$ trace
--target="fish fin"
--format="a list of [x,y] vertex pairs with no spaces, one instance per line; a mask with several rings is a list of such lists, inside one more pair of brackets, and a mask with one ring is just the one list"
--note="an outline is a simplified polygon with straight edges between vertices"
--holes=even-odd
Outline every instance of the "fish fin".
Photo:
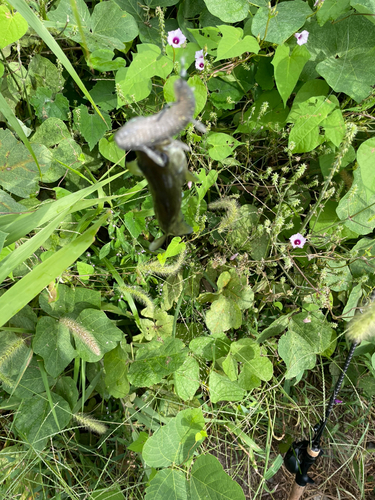
[[179,140],[174,140],[170,143],[169,147],[172,147],[179,148],[185,151],[190,152],[191,150],[189,146],[183,142]]
[[158,238],[151,243],[150,242],[149,249],[152,253],[153,252],[160,248],[166,240],[167,236],[165,233],[164,235]]
[[170,230],[170,234],[177,236],[183,235],[190,234],[193,232],[193,228],[188,224],[185,221],[182,212],[180,212],[180,215],[178,219]]
[[129,162],[126,163],[126,167],[128,168],[129,172],[133,174],[134,175],[142,176],[144,175],[140,169],[138,165],[137,159],[133,161]]
[[153,162],[162,167],[166,166],[166,162],[165,157],[155,151],[147,146],[143,145],[142,148],[143,149],[139,148],[139,150],[144,152]]
[[198,131],[202,133],[206,133],[207,131],[207,129],[203,123],[197,120],[193,119],[192,122],[194,126]]

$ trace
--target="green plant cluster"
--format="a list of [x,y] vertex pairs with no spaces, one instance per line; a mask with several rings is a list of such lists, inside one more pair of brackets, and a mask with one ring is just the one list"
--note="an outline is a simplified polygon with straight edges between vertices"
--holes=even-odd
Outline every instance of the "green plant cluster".
[[[283,445],[270,452],[271,424],[291,443],[294,425],[285,428],[284,416],[269,417],[272,397],[281,403],[291,419],[298,405],[298,386],[309,387],[311,373],[321,373],[322,392],[333,387],[339,373],[332,355],[345,349],[344,332],[357,310],[365,305],[375,285],[375,177],[374,164],[375,4],[367,0],[253,0],[106,0],[101,2],[0,0],[0,407],[4,415],[1,456],[0,497],[15,498],[27,488],[37,498],[150,499],[154,500],[245,499],[244,489],[224,469],[208,444],[214,431],[232,436],[249,457],[250,466],[261,479],[252,498],[273,490],[269,481],[281,468]],[[196,101],[195,117],[208,128],[204,135],[189,125],[178,138],[189,146],[189,167],[199,180],[182,191],[182,213],[194,232],[186,237],[169,237],[166,248],[153,255],[148,244],[162,235],[146,183],[131,173],[134,154],[118,149],[113,134],[132,117],[154,114],[175,100],[173,85],[185,67]],[[351,397],[360,394],[366,402],[375,395],[375,343],[369,338],[358,348],[345,387]],[[180,29],[185,41],[177,48],[168,43],[168,33]],[[204,68],[196,67],[196,53],[202,51]],[[266,428],[267,444],[261,441],[257,428]],[[132,463],[123,479],[124,456]],[[73,470],[81,463],[84,480]],[[313,423],[302,413],[303,428]],[[296,234],[308,241],[295,245]]]

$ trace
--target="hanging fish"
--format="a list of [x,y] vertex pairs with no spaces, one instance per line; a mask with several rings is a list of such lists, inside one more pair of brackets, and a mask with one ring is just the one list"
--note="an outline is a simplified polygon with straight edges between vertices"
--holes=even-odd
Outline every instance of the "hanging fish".
[[162,245],[168,235],[173,235],[177,236],[186,234],[190,234],[193,230],[184,220],[181,210],[182,194],[182,188],[185,181],[195,181],[199,180],[188,170],[185,153],[178,145],[172,143],[166,146],[152,149],[163,161],[163,166],[153,160],[147,152],[141,151],[137,151],[137,162],[140,172],[135,169],[135,165],[128,164],[129,170],[138,174],[142,173],[147,180],[150,192],[152,196],[155,215],[161,228],[165,234],[151,243],[149,247],[150,251],[155,251]]
[[138,151],[146,153],[156,164],[162,166],[165,160],[158,149],[154,149],[153,146],[158,146],[171,142],[173,137],[185,128],[189,122],[193,122],[198,129],[203,132],[207,129],[202,124],[193,119],[195,108],[195,100],[193,91],[186,81],[181,78],[174,83],[176,101],[155,115],[144,117],[137,117],[130,120],[116,133],[115,138],[116,143],[121,149]]

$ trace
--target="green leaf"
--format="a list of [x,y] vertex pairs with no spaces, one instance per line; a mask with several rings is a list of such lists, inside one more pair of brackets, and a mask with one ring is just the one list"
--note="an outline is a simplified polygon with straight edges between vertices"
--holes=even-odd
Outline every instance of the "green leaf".
[[42,121],[48,119],[46,118],[55,117],[64,120],[68,120],[69,105],[69,101],[60,93],[56,94],[52,99],[52,92],[49,88],[45,87],[39,87],[36,92],[32,97],[30,101],[34,108],[38,117]]
[[350,9],[350,0],[325,0],[317,12],[317,19],[320,26],[322,26],[329,20],[335,21],[339,16]]
[[[325,202],[323,211],[319,213],[319,217],[313,216],[310,222],[310,226],[312,233],[314,239],[315,234],[317,237],[317,242],[321,242],[321,236],[325,234],[332,234],[337,231],[336,226],[340,220],[341,214],[338,214],[339,204],[333,200],[329,200]],[[344,227],[341,234],[343,237],[350,238],[357,237],[358,233],[353,232],[349,226],[348,227]],[[343,225],[348,222],[344,218]],[[345,214],[347,218],[347,210]]]
[[175,256],[180,254],[186,250],[186,244],[183,242],[181,242],[181,237],[174,237],[171,241],[167,248],[165,252],[157,254],[157,258],[163,267],[166,262],[167,258]]
[[[4,189],[18,196],[25,198],[38,193],[39,187],[38,183],[40,178],[38,169],[33,158],[30,153],[22,143],[18,142],[9,130],[0,130],[0,183]],[[46,172],[50,166],[52,158],[51,154],[44,145],[33,145],[34,154],[35,152],[42,172]]]
[[6,5],[0,5],[0,49],[4,48],[8,45],[15,42],[21,38],[26,32],[28,28],[27,22],[22,16],[19,12],[10,12]]
[[189,356],[185,360],[183,364],[175,371],[174,376],[174,381],[175,389],[177,394],[182,400],[187,401],[193,398],[193,397],[200,386],[199,365],[197,361],[193,357]]
[[112,60],[114,56],[114,51],[107,49],[98,49],[91,54],[89,58],[88,65],[101,72],[116,71],[126,65],[125,59],[118,57],[116,59]]
[[130,385],[127,379],[128,365],[128,356],[120,344],[116,348],[106,353],[103,360],[104,362],[104,368],[106,373],[105,378],[105,383],[110,394],[116,398],[124,398],[129,392]]
[[145,443],[149,437],[149,434],[143,431],[141,431],[138,436],[136,440],[131,443],[127,448],[128,449],[136,452],[141,453],[143,449],[143,447]]
[[[225,285],[224,284],[223,295],[232,300],[241,310],[245,310],[250,308],[253,304],[254,298],[254,293],[251,288],[247,283],[247,279],[246,276],[239,276],[235,269],[230,269],[229,273],[229,279]],[[220,276],[217,284],[219,289],[222,287],[219,283]]]
[[245,36],[243,39],[243,29],[231,26],[222,25],[218,27],[223,35],[223,36],[218,45],[217,52],[217,56],[215,62],[225,59],[228,59],[241,56],[245,52],[258,53],[260,49],[258,42],[253,36]]
[[209,12],[214,16],[218,17],[222,21],[226,23],[235,23],[241,21],[247,17],[249,9],[249,4],[247,0],[225,0],[224,2],[220,1],[212,0],[204,0],[204,1]]
[[[30,62],[28,69],[28,74],[31,81],[37,88],[44,87],[48,88],[55,94],[62,91],[64,87],[64,82],[65,80],[57,66],[48,59],[38,54],[36,54]],[[36,90],[31,86],[30,92],[33,96]]]
[[253,35],[269,42],[281,45],[304,25],[308,16],[313,14],[307,3],[301,0],[293,0],[295,1],[282,2],[277,5],[276,12],[274,16],[269,19],[270,7],[260,7],[254,16],[251,28]]
[[195,111],[193,115],[195,119],[204,109],[207,101],[207,90],[206,86],[199,76],[200,75],[194,75],[193,77],[189,78],[187,83],[194,89],[195,105]]
[[375,15],[375,5],[374,0],[350,0],[350,5],[354,8],[359,12],[363,14],[368,15],[368,20],[375,24],[375,20],[373,16]]
[[[316,311],[310,314],[306,313],[300,313],[292,316],[289,326],[289,330],[292,330],[299,335],[310,344],[315,353],[321,354],[330,347],[333,331],[325,317],[320,311]],[[305,321],[308,316],[310,321],[306,322]]]
[[213,132],[208,135],[207,139],[207,143],[214,147],[208,148],[208,152],[211,158],[217,161],[221,161],[230,156],[235,149],[242,143],[233,138],[233,136],[223,133],[217,133]]
[[310,54],[305,46],[295,46],[291,54],[289,46],[283,44],[277,47],[272,63],[275,69],[274,71],[277,88],[283,100],[285,105],[293,90],[298,80],[303,68],[310,57]]
[[[104,353],[112,350],[117,346],[117,342],[123,338],[123,334],[121,330],[115,326],[103,311],[92,309],[84,309],[75,320],[76,326],[73,325],[70,329],[74,336],[76,350],[81,358],[85,361],[92,362],[97,361],[102,358]],[[96,348],[92,348],[98,346],[100,352],[96,354]]]
[[109,115],[103,112],[105,122],[96,114],[89,114],[87,107],[85,105],[81,105],[74,110],[74,118],[75,124],[78,129],[87,142],[89,146],[91,151],[103,136],[106,131],[111,129],[111,121]]
[[286,379],[290,379],[297,376],[305,370],[315,368],[316,358],[315,353],[308,342],[302,338],[296,333],[290,330],[280,338],[278,345],[278,352],[280,356],[284,361],[287,367]]
[[324,141],[324,136],[321,136],[319,128],[327,117],[337,106],[337,100],[332,97],[328,98],[321,96],[310,98],[306,101],[298,105],[298,108],[293,108],[287,120],[294,121],[294,126],[291,131],[289,137],[289,147],[294,143],[293,153],[307,152],[311,151]]
[[46,394],[37,395],[30,399],[25,401],[19,409],[15,416],[14,423],[16,430],[34,450],[41,451],[45,447],[49,439],[62,430],[69,422],[71,415],[69,404],[59,395],[51,393],[52,400],[59,425],[57,426]]
[[50,183],[55,182],[63,176],[69,167],[78,170],[82,165],[82,151],[79,145],[73,140],[69,131],[63,121],[55,117],[51,117],[46,120],[40,125],[30,141],[32,143],[42,144],[47,147],[51,148],[52,158],[51,166],[47,172],[43,173],[42,178],[43,182]]
[[196,337],[190,342],[189,347],[197,356],[200,356],[209,361],[220,358],[227,355],[229,351],[231,340],[227,338],[225,334],[207,337]]
[[[245,389],[249,390],[259,385],[261,380],[264,381],[269,381],[273,375],[273,366],[270,360],[266,356],[262,356],[258,343],[254,340],[245,338],[231,344],[231,352],[236,360],[241,363],[241,373],[239,379],[239,385]],[[259,381],[257,385],[253,385],[254,379],[254,375]],[[251,386],[245,381],[250,379],[248,378],[252,378]]]
[[333,340],[333,331],[321,312],[317,311],[311,313],[300,313],[292,317],[289,326],[289,331],[280,338],[278,351],[280,355],[286,364],[287,368],[286,378],[289,379],[299,375],[303,371],[307,369],[311,369],[315,366],[316,358],[315,354],[321,354],[329,348]]
[[90,495],[92,498],[92,500],[125,500],[124,494],[121,492],[121,488],[119,484],[113,484],[103,489],[95,489],[97,490],[91,492]]
[[[138,34],[138,27],[133,17],[128,13],[122,10],[115,2],[109,1],[96,4],[91,16],[83,0],[75,0],[76,5],[84,38],[84,41],[77,25],[74,11],[69,0],[61,0],[56,10],[48,12],[49,20],[54,22],[47,23],[47,27],[61,28],[65,26],[64,35],[86,46],[90,52],[102,49],[112,50],[116,49],[121,50],[125,48],[124,43],[132,41]],[[71,20],[66,27],[66,19]]]
[[44,290],[39,296],[39,304],[42,310],[51,316],[57,318],[67,315],[72,318],[72,313],[74,309],[75,293],[74,289],[64,284],[59,283],[56,287],[56,292],[55,296],[52,295],[50,290]]
[[231,353],[229,353],[223,362],[222,365],[224,372],[228,377],[230,381],[236,381],[238,377],[238,366],[236,361],[233,357]]
[[117,94],[117,107],[119,108],[125,104],[141,101],[150,95],[152,88],[152,83],[150,78],[139,79],[135,78],[129,78],[128,75],[129,68],[122,68],[116,72],[115,81],[116,86],[119,90]]
[[59,395],[66,400],[69,404],[72,410],[76,404],[78,400],[79,395],[76,383],[74,382],[73,378],[67,376],[63,376],[58,379],[54,388],[54,392]]
[[107,159],[113,163],[117,163],[123,167],[125,167],[125,158],[124,151],[119,148],[115,142],[112,137],[109,141],[105,138],[100,139],[99,144],[99,150],[103,157]]
[[155,341],[151,342],[146,346],[138,349],[135,360],[130,366],[128,378],[130,383],[138,387],[147,387],[151,385],[159,383],[163,378],[177,370],[183,363],[187,356],[187,351],[183,343],[180,339],[168,338],[162,342]]
[[77,262],[77,269],[80,280],[84,282],[89,281],[90,277],[90,276],[94,274],[94,268],[92,265],[82,262]]
[[[205,49],[209,55],[216,55],[216,51],[219,43],[221,39],[220,34],[220,30],[215,27],[208,26],[201,29],[192,29],[188,28],[188,30],[194,37],[198,43],[201,49]],[[203,34],[202,36],[201,31]]]
[[101,107],[104,111],[110,111],[116,107],[117,101],[117,97],[115,93],[115,82],[110,80],[99,80],[90,91],[90,95],[97,105]]
[[[23,399],[30,399],[36,394],[44,392],[46,387],[45,382],[49,387],[52,386],[55,381],[52,377],[46,377],[46,380],[42,379],[40,367],[36,358],[34,357],[30,360],[29,356],[27,363],[27,367],[25,370],[25,365],[20,364],[17,366],[18,370],[17,377],[17,387],[13,386],[12,388],[12,392],[4,385],[5,390],[13,395],[20,400]],[[16,360],[12,360],[15,364]],[[21,373],[23,377],[19,377]]]
[[331,291],[345,291],[352,287],[352,276],[349,268],[346,264],[346,261],[337,259],[338,260],[327,261],[325,270],[326,276],[322,281],[329,287]]
[[196,190],[200,201],[202,200],[209,189],[216,181],[218,176],[218,172],[215,170],[210,170],[207,175],[205,169],[202,169],[196,174],[199,179],[201,186],[196,186]]
[[200,500],[204,499],[211,500],[245,500],[245,496],[240,485],[224,472],[223,468],[218,459],[210,454],[198,456],[191,470],[190,490],[191,500]]
[[333,143],[337,147],[339,147],[344,138],[345,134],[345,122],[342,113],[341,109],[336,109],[320,124],[324,128],[325,134],[325,138]]
[[133,60],[128,69],[127,77],[132,80],[137,81],[158,76],[164,79],[169,75],[173,68],[173,62],[168,57],[161,55],[161,50],[157,45],[143,43],[143,44],[137,46],[137,53],[133,55]]
[[374,240],[367,238],[362,238],[353,246],[352,251],[355,258],[351,264],[349,265],[353,278],[360,279],[359,281],[365,280],[369,286],[374,287],[375,285],[375,276],[372,263],[372,258],[375,254],[375,244]]
[[[370,233],[375,226],[375,195],[374,191],[375,185],[374,179],[372,171],[368,170],[368,177],[362,176],[362,166],[353,171],[354,179],[350,189],[341,199],[336,209],[337,214],[340,220],[344,223],[345,227],[353,233],[362,235]],[[364,160],[365,168],[368,164]]]
[[219,401],[238,401],[242,400],[246,393],[245,390],[240,387],[237,382],[230,380],[227,376],[221,375],[212,370],[209,377],[209,387],[210,399],[212,403],[216,403]]
[[213,334],[224,332],[232,328],[236,329],[240,327],[242,323],[242,314],[238,305],[230,299],[222,295],[219,299],[214,301],[206,315],[206,325]]
[[127,212],[124,217],[124,222],[126,227],[130,234],[131,234],[132,238],[137,239],[140,234],[146,229],[146,222],[144,217],[137,217],[137,214],[134,212]]
[[190,408],[185,410],[180,411],[175,418],[172,418],[168,424],[163,426],[152,436],[147,440],[143,448],[142,456],[148,466],[157,467],[167,467],[173,463],[180,464],[184,462],[188,457],[193,455],[194,451],[199,445],[195,440],[195,434],[205,428],[205,422],[201,408]]
[[363,142],[359,147],[357,153],[357,160],[360,166],[361,177],[366,191],[368,198],[374,194],[375,194],[375,175],[374,171],[375,147],[375,138],[370,138]]
[[309,35],[308,49],[311,54],[311,60],[306,66],[306,70],[310,65],[310,71],[315,75],[314,66],[317,73],[322,76],[335,92],[343,92],[359,102],[366,98],[371,92],[371,86],[375,79],[375,68],[372,63],[375,53],[375,32],[372,24],[366,16],[356,15],[346,17],[335,23],[328,23],[321,27],[313,20],[309,25]]
[[47,371],[51,376],[56,377],[61,374],[68,365],[77,355],[77,353],[71,344],[69,331],[56,319],[46,316],[44,316],[39,319],[36,329],[36,333],[33,339],[33,350],[43,358],[45,367]]
[[177,302],[183,290],[183,278],[181,273],[176,273],[178,274],[169,276],[163,284],[162,301],[161,305],[164,310],[167,311],[172,308],[173,304]]
[[188,500],[188,488],[185,474],[181,471],[173,469],[165,469],[157,472],[146,489],[145,500]]
[[151,340],[154,338],[163,339],[172,335],[173,327],[173,316],[167,314],[167,311],[159,310],[153,313],[153,320],[145,319],[140,319],[140,328],[145,337],[146,340]]
[[350,321],[356,313],[356,309],[358,305],[359,301],[362,296],[363,292],[362,289],[362,285],[360,282],[359,284],[353,287],[350,293],[346,304],[344,309],[342,313],[342,317],[344,321]]

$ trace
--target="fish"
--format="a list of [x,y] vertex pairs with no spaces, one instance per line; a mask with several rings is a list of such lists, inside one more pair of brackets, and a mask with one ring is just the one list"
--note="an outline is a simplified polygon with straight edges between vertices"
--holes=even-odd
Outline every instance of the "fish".
[[[200,131],[205,132],[206,129],[203,124],[194,120],[193,117],[195,109],[195,97],[192,89],[183,78],[179,78],[174,84],[174,88],[176,101],[168,106],[158,113],[150,116],[133,118],[117,131],[115,135],[115,141],[118,147],[125,150],[131,150],[145,153],[157,164],[164,166],[165,159],[158,148],[153,147],[170,143],[174,135],[180,132],[192,121]],[[188,147],[179,143],[181,148]]]
[[165,234],[161,237],[153,241],[149,246],[149,250],[153,252],[162,246],[168,235],[180,236],[192,233],[193,229],[185,221],[181,211],[182,195],[182,188],[185,181],[198,181],[197,177],[188,170],[185,151],[173,142],[168,145],[154,148],[163,160],[163,166],[157,163],[149,156],[147,152],[140,150],[136,150],[138,171],[132,166],[128,164],[129,169],[134,173],[142,173],[148,182],[148,186],[153,200],[154,211],[160,227]]

